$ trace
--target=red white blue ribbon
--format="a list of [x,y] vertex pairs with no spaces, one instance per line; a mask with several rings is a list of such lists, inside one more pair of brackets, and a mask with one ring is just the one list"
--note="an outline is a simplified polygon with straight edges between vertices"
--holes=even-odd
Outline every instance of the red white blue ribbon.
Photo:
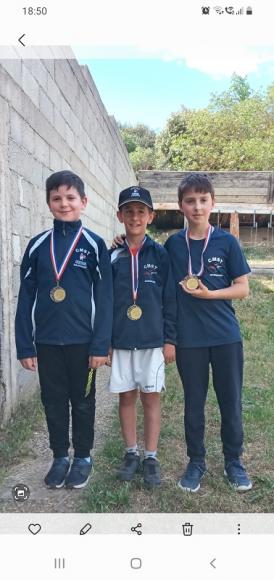
[[133,302],[135,303],[137,299],[138,288],[139,280],[139,255],[140,251],[144,244],[146,240],[146,236],[142,242],[140,246],[137,248],[130,248],[127,240],[125,239],[126,244],[128,245],[131,256],[131,270],[132,286],[132,290]]
[[209,242],[211,236],[214,230],[213,226],[209,225],[208,227],[206,236],[203,249],[201,255],[201,264],[199,272],[196,274],[193,273],[192,267],[192,263],[190,251],[189,236],[189,228],[186,229],[186,233],[185,237],[188,250],[188,274],[191,276],[197,276],[197,277],[201,276],[204,270],[204,261],[203,257]]
[[83,227],[81,225],[73,240],[63,261],[59,270],[57,269],[56,258],[55,260],[54,239],[54,231],[52,228],[50,243],[50,255],[53,268],[55,273],[56,281],[59,282],[66,268],[72,254],[82,234]]

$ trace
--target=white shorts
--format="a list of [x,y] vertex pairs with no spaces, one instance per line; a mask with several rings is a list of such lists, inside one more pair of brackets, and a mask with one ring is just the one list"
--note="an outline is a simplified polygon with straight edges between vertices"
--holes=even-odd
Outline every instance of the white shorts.
[[161,347],[157,348],[136,350],[129,350],[113,349],[111,373],[108,385],[109,391],[113,393],[122,393],[137,389],[145,393],[156,392],[161,392],[165,387],[165,366],[163,353]]

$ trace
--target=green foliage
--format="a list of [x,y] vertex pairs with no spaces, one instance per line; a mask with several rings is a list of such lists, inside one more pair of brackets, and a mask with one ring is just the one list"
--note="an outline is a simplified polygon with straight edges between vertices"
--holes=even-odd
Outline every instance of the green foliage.
[[127,124],[118,124],[121,134],[126,146],[129,153],[135,151],[137,147],[148,149],[154,149],[156,135],[155,131],[143,124],[138,124],[134,126]]
[[143,124],[138,124],[134,126],[126,124],[118,124],[122,137],[128,151],[132,165],[135,171],[142,169],[152,169],[155,165],[155,146],[156,132]]
[[153,169],[155,165],[155,154],[153,148],[144,148],[137,146],[135,150],[129,154],[130,159],[134,170],[138,171],[142,169],[145,170]]
[[267,88],[266,92],[260,91],[255,92],[248,83],[247,78],[233,74],[228,90],[211,96],[209,104],[206,108],[197,110],[186,109],[185,107],[170,116],[163,131],[158,135],[143,123],[133,126],[126,124],[119,126],[122,137],[129,153],[134,170],[151,169],[190,170],[194,171],[205,170],[209,171],[266,170],[272,170],[274,163],[274,83]]
[[253,170],[268,170],[273,168],[274,160],[274,84],[268,88],[266,95],[252,91],[245,79],[233,74],[229,90],[218,95],[213,95],[208,108],[197,110],[188,110],[184,108],[170,117],[165,128],[156,140],[156,157],[157,167],[178,170],[206,170],[210,171]]
[[247,77],[242,77],[234,73],[232,76],[229,89],[219,94],[213,93],[211,97],[210,103],[210,107],[217,110],[230,107],[237,103],[244,101],[254,95],[254,92],[251,88],[247,80]]

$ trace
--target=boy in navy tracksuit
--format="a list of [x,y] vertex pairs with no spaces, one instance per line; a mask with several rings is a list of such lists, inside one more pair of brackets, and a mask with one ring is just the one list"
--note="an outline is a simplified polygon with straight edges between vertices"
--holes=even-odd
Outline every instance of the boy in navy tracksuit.
[[183,179],[178,189],[179,206],[188,221],[188,228],[173,235],[167,241],[165,246],[169,254],[176,283],[178,308],[178,342],[176,352],[177,367],[182,380],[185,397],[185,432],[188,454],[190,461],[179,483],[180,488],[195,493],[200,487],[200,482],[206,470],[205,461],[204,432],[205,423],[204,410],[208,387],[209,368],[211,364],[214,386],[221,414],[221,434],[225,464],[225,474],[230,484],[238,491],[248,491],[252,485],[239,459],[242,452],[243,436],[241,399],[243,374],[243,349],[239,326],[231,301],[248,296],[248,282],[247,275],[250,270],[237,240],[230,234],[218,228],[213,228],[208,221],[214,202],[214,190],[210,180],[205,174],[193,173]]
[[153,207],[149,190],[134,186],[121,191],[119,198],[119,210],[117,214],[119,221],[125,225],[126,237],[122,246],[111,251],[111,259],[113,275],[114,305],[112,344],[112,366],[109,386],[110,392],[119,393],[119,412],[122,432],[126,447],[126,454],[117,476],[124,481],[130,481],[141,466],[136,436],[136,403],[139,390],[144,412],[144,435],[145,445],[143,466],[145,486],[152,487],[160,485],[160,467],[156,456],[160,427],[160,393],[164,386],[164,364],[175,361],[176,328],[176,294],[168,255],[165,249],[145,235],[147,225],[153,221]]
[[[16,341],[18,358],[25,369],[35,371],[38,365],[42,401],[45,409],[51,448],[53,452],[54,461],[44,481],[48,488],[59,488],[65,485],[70,488],[84,487],[88,482],[92,467],[90,452],[93,446],[95,406],[95,373],[97,368],[107,362],[111,337],[113,301],[112,296],[112,278],[110,261],[104,241],[94,233],[82,226],[80,215],[87,203],[83,181],[75,174],[67,170],[52,174],[46,181],[47,204],[54,217],[53,229],[39,234],[30,241],[24,255],[21,268],[21,281],[16,318]],[[68,454],[69,444],[69,407],[71,403],[72,439],[74,450],[74,459],[71,467]]]

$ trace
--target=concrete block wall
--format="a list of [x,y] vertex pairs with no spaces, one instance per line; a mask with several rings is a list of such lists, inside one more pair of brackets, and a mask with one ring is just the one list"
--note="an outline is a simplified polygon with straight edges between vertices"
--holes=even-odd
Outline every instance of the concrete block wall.
[[20,264],[23,253],[30,238],[39,232],[51,227],[51,215],[46,204],[44,184],[48,175],[57,170],[68,168],[79,174],[83,179],[89,201],[83,219],[83,224],[100,234],[108,244],[117,230],[116,209],[118,193],[123,188],[136,183],[136,179],[114,118],[109,116],[87,67],[80,66],[71,51],[71,58],[57,60],[19,59],[14,52],[14,59],[0,61],[0,200],[2,211],[0,219],[1,231],[0,264],[0,337],[1,341],[0,386],[0,419],[6,420],[21,398],[37,384],[37,378],[20,368],[16,360],[13,330],[15,309],[18,293]]

